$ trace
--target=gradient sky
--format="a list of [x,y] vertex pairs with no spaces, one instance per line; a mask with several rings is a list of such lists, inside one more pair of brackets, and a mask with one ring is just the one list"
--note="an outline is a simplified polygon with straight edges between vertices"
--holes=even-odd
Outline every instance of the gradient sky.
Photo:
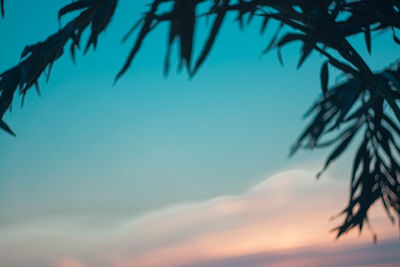
[[205,201],[174,205],[157,209],[143,216],[130,218],[121,223],[110,226],[85,222],[71,216],[44,218],[3,226],[0,242],[0,262],[2,266],[23,267],[87,267],[91,266],[102,267],[183,267],[250,266],[302,266],[306,267],[321,266],[398,266],[400,259],[398,252],[400,245],[395,227],[391,226],[382,209],[374,208],[370,221],[378,233],[379,243],[373,245],[371,234],[365,230],[360,237],[355,230],[334,243],[327,230],[337,225],[339,221],[328,221],[333,210],[339,210],[342,204],[335,199],[344,199],[346,184],[328,177],[321,181],[312,180],[314,170],[299,170],[293,169],[267,177],[260,183],[237,195],[222,196]]
[[[4,227],[57,218],[69,221],[113,225],[144,215],[169,205],[211,199],[222,195],[239,194],[264,180],[267,175],[296,166],[317,171],[327,151],[302,152],[289,161],[287,157],[289,147],[305,125],[301,115],[320,92],[318,72],[322,59],[317,55],[312,56],[299,71],[295,69],[299,48],[296,44],[284,50],[285,66],[281,68],[274,52],[260,58],[260,53],[267,44],[275,25],[270,26],[264,36],[259,34],[260,21],[254,20],[249,28],[242,32],[232,23],[234,16],[228,18],[213,50],[200,72],[190,81],[185,73],[177,74],[173,70],[167,78],[163,77],[162,70],[165,47],[166,27],[161,27],[152,33],[133,65],[116,85],[112,86],[115,75],[123,63],[134,41],[134,36],[127,43],[121,44],[121,38],[145,9],[146,1],[121,0],[111,25],[100,37],[98,49],[77,57],[77,65],[73,64],[68,53],[55,63],[49,82],[41,81],[42,97],[30,91],[22,109],[17,96],[12,113],[7,114],[5,119],[17,134],[16,139],[0,131],[0,224]],[[6,1],[6,18],[0,21],[0,34],[2,38],[0,53],[0,71],[4,71],[17,63],[24,46],[43,40],[58,29],[57,12],[67,1],[16,1]],[[383,34],[373,44],[374,53],[366,60],[378,70],[391,62],[394,54],[399,53],[399,48],[393,45],[389,35]],[[345,180],[349,172],[350,157],[346,156],[329,171],[333,179]],[[365,56],[366,50],[364,44],[356,38],[352,40]],[[205,31],[205,23],[196,29],[200,32]],[[195,42],[196,52],[201,46],[201,42]]]

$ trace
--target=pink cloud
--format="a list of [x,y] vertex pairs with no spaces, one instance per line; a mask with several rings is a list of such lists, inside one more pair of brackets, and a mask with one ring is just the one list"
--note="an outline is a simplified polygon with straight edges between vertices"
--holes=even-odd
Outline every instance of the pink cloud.
[[71,258],[64,258],[57,261],[56,260],[55,267],[87,267],[83,263],[75,259]]
[[[382,256],[386,251],[372,250],[364,256],[365,246],[371,245],[372,241],[371,235],[366,231],[359,237],[355,231],[336,242],[329,230],[340,223],[340,220],[330,221],[330,217],[341,210],[347,201],[347,183],[336,181],[326,178],[316,181],[312,172],[295,170],[280,173],[268,178],[263,182],[240,195],[219,197],[205,202],[184,204],[166,208],[133,220],[113,229],[105,229],[101,232],[86,236],[83,230],[78,228],[70,235],[61,230],[47,241],[42,235],[38,235],[40,245],[32,246],[14,241],[17,247],[28,247],[38,255],[44,255],[50,251],[53,257],[62,258],[60,251],[72,256],[59,262],[57,267],[78,267],[87,266],[106,267],[213,266],[218,263],[231,262],[248,260],[244,266],[264,266],[261,262],[273,262],[272,266],[317,266],[322,263],[326,266],[350,263],[355,266],[369,255]],[[397,235],[396,228],[392,226],[378,207],[373,214],[371,221],[379,235],[379,240],[388,240]],[[63,240],[61,248],[50,250],[56,240]],[[356,258],[346,254],[346,250],[352,248]],[[73,259],[84,259],[85,264]],[[400,259],[393,258],[392,261],[400,263]],[[30,255],[18,255],[23,258]],[[335,255],[342,255],[339,260]],[[8,262],[13,260],[9,255]],[[360,253],[359,248],[364,248]]]
[[[184,206],[162,211],[133,222],[124,229],[129,233],[124,247],[128,248],[120,258],[125,258],[124,263],[118,262],[115,266],[175,266],[189,264],[200,260],[251,254],[269,251],[273,252],[288,249],[332,243],[335,236],[328,231],[341,222],[340,219],[332,223],[329,219],[334,213],[339,211],[347,201],[345,190],[347,186],[341,182],[337,182],[327,179],[316,182],[311,173],[302,171],[288,171],[274,176],[242,195],[218,198],[204,203]],[[395,228],[390,226],[380,210],[376,210],[375,215],[372,221],[379,233],[380,238],[390,238],[395,232]],[[371,236],[365,233],[359,238],[355,232],[339,241],[340,246],[356,243],[371,242]],[[141,242],[147,245],[144,249],[139,245]]]

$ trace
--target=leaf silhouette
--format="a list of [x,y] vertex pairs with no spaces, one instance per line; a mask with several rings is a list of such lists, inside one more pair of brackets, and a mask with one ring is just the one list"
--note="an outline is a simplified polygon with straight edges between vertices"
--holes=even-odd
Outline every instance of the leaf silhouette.
[[118,73],[115,79],[115,81],[119,79],[127,70],[130,66],[133,60],[140,48],[144,40],[147,35],[151,30],[151,25],[153,21],[153,17],[161,1],[153,1],[155,2],[151,5],[151,9],[145,16],[142,23],[142,27],[133,47],[125,63],[121,69]]
[[268,23],[269,19],[269,18],[268,16],[264,16],[262,24],[260,31],[260,34],[263,34],[264,33]]
[[313,46],[309,45],[308,43],[304,43],[302,47],[301,54],[301,56],[298,62],[297,68],[299,69],[303,64],[305,61],[309,56],[313,50]]
[[321,70],[320,77],[321,83],[321,87],[323,95],[326,96],[326,95],[328,88],[328,80],[329,76],[328,67],[328,62],[326,62],[322,65]]
[[16,136],[15,134],[6,123],[2,120],[0,122],[0,128],[7,132],[8,133],[14,136]]
[[364,32],[364,35],[367,48],[369,54],[371,54],[371,34],[370,29],[368,26]]
[[[209,36],[206,42],[200,55],[197,60],[191,75],[194,75],[198,70],[200,66],[201,66],[205,59],[207,57],[219,31],[226,14],[226,10],[223,9],[222,11],[218,12],[213,24],[212,28],[209,34]],[[226,6],[229,4],[229,0],[223,0],[222,7]]]

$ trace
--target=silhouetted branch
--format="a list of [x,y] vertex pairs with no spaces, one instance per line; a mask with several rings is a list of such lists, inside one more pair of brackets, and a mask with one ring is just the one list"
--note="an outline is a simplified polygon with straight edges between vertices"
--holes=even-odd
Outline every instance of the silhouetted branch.
[[[399,215],[400,207],[400,186],[399,182],[400,168],[400,151],[398,141],[400,134],[400,128],[393,118],[385,113],[384,105],[385,101],[376,89],[358,80],[353,78],[331,88],[327,91],[326,96],[322,96],[313,106],[308,115],[315,114],[310,124],[299,138],[292,149],[292,155],[301,147],[308,149],[336,145],[336,147],[328,157],[322,171],[318,175],[328,168],[332,162],[340,156],[359,132],[363,131],[363,139],[355,155],[351,177],[350,201],[342,213],[346,215],[344,223],[336,229],[339,236],[357,226],[361,230],[364,222],[368,220],[367,211],[376,200],[381,199],[390,219],[394,221],[392,211]],[[376,79],[387,89],[392,99],[398,100],[400,96],[400,71],[396,68],[386,70],[375,75]],[[321,141],[324,136],[331,135],[335,132],[339,132],[336,136],[325,143]]]
[[1,74],[0,75],[0,127],[12,135],[16,135],[3,120],[4,115],[7,109],[11,107],[14,95],[17,90],[22,97],[22,104],[28,90],[35,86],[39,92],[39,85],[38,80],[47,68],[48,72],[47,77],[48,80],[53,63],[64,53],[64,48],[69,40],[71,42],[70,49],[73,60],[75,57],[75,51],[80,45],[80,39],[84,30],[90,26],[91,32],[85,48],[85,53],[92,44],[95,49],[96,47],[98,36],[108,25],[116,7],[117,0],[81,0],[72,3],[62,8],[59,12],[59,19],[66,14],[75,11],[82,11],[79,15],[54,34],[48,37],[45,41],[32,45],[26,46],[21,55],[21,62],[17,65]]

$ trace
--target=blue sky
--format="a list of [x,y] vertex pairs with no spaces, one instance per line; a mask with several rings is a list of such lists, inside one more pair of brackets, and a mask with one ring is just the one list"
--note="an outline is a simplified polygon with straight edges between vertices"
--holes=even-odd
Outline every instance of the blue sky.
[[[301,115],[319,92],[317,76],[306,74],[318,72],[318,58],[311,61],[300,71],[295,71],[293,57],[297,56],[297,49],[288,49],[287,66],[282,69],[273,53],[260,59],[259,55],[268,40],[268,36],[259,36],[258,25],[244,32],[239,32],[236,25],[230,25],[228,20],[211,56],[197,76],[191,81],[183,72],[180,76],[172,71],[168,78],[163,78],[162,71],[165,44],[166,28],[162,28],[151,35],[129,72],[113,87],[112,82],[128,53],[134,38],[121,45],[120,39],[144,9],[144,2],[121,1],[111,25],[101,37],[98,50],[79,57],[75,67],[68,53],[55,64],[49,83],[42,82],[42,98],[31,91],[22,110],[17,99],[13,112],[7,115],[7,121],[19,135],[16,139],[1,133],[2,212],[4,217],[40,214],[46,212],[112,206],[133,211],[155,207],[161,203],[197,199],[238,191],[255,183],[260,175],[283,168],[289,163],[287,156],[288,148],[302,128]],[[27,25],[20,17],[29,17],[42,7],[33,3],[17,2],[7,3],[7,13],[1,29],[2,35],[9,37],[3,43],[1,69],[5,70],[17,62],[24,45],[38,42],[57,29],[56,11],[64,4],[50,0],[45,11]]]
[[[134,41],[134,35],[125,43],[120,43],[122,37],[145,9],[146,1],[121,0],[111,25],[100,37],[98,49],[77,57],[77,65],[73,64],[68,51],[55,63],[49,82],[41,81],[42,97],[33,91],[28,94],[24,107],[20,108],[19,96],[16,98],[12,112],[7,114],[5,120],[18,135],[16,139],[0,131],[0,224],[6,225],[48,216],[76,216],[84,214],[91,218],[100,218],[104,221],[139,215],[169,204],[213,198],[221,195],[239,193],[263,180],[266,175],[295,166],[308,166],[317,171],[328,151],[301,152],[291,160],[287,157],[289,148],[305,125],[302,114],[320,92],[319,70],[322,59],[314,54],[300,70],[296,70],[299,46],[293,45],[284,50],[285,67],[280,67],[274,51],[260,58],[260,53],[268,43],[275,26],[268,27],[266,35],[259,35],[260,21],[254,20],[246,30],[240,32],[232,16],[227,19],[209,58],[196,76],[190,80],[185,73],[176,74],[173,67],[167,79],[162,74],[167,28],[161,27],[152,33],[129,71],[113,86],[114,77],[123,63]],[[6,1],[6,18],[0,21],[0,35],[5,36],[0,45],[0,72],[19,62],[19,56],[25,45],[43,40],[58,29],[57,12],[67,1],[17,1]],[[399,49],[389,42],[390,35],[381,35],[373,45],[373,55],[366,60],[378,70],[390,62]],[[332,173],[338,179],[347,179],[349,160],[334,166]],[[367,49],[360,40],[354,39],[356,45],[364,55]],[[205,26],[199,25],[198,32],[204,33]],[[196,41],[195,49],[199,50],[201,43]]]

